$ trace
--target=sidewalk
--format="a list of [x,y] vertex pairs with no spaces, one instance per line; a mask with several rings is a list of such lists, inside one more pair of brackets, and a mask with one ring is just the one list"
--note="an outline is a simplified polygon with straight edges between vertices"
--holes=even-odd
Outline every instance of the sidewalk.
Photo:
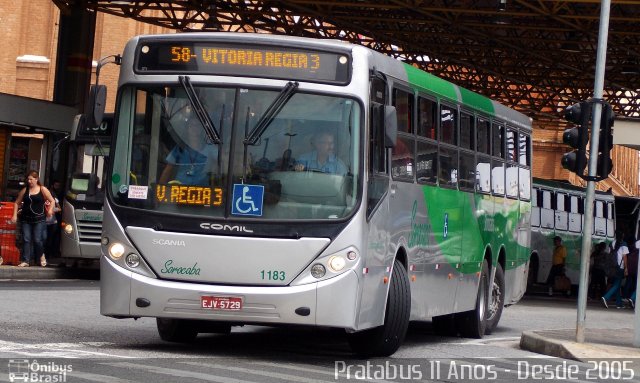
[[51,264],[46,267],[37,266],[21,267],[6,265],[0,265],[0,280],[20,280],[43,279],[99,279],[99,268],[61,267],[55,264]]

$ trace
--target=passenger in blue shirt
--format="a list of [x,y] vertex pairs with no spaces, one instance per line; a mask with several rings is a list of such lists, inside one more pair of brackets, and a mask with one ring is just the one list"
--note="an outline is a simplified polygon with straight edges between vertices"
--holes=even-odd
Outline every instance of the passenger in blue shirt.
[[324,131],[316,134],[312,139],[311,143],[314,148],[311,152],[305,153],[299,156],[294,167],[295,171],[316,171],[340,175],[345,175],[347,172],[347,168],[343,162],[334,154],[334,136],[329,132]]

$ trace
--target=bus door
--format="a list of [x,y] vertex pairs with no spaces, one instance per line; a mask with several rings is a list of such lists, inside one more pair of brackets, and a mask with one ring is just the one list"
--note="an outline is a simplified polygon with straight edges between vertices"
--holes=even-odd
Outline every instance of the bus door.
[[[367,273],[364,279],[360,313],[383,313],[379,306],[385,304],[386,299],[380,299],[386,296],[386,285],[380,282],[384,276],[390,276],[387,267],[392,265],[388,259],[390,246],[388,193],[389,187],[389,174],[387,160],[387,151],[384,138],[384,107],[386,99],[387,87],[386,81],[381,77],[373,76],[370,83],[370,98],[369,117],[367,149],[368,157],[366,195],[366,212],[368,224],[368,233],[365,245],[366,247],[365,269]],[[382,317],[360,316],[360,326],[382,324]]]

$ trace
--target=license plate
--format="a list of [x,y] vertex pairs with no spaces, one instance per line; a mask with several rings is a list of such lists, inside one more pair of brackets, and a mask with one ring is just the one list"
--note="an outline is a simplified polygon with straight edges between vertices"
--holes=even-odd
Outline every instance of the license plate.
[[232,297],[210,296],[201,296],[201,307],[208,309],[219,310],[238,311],[242,309],[242,298],[238,297]]

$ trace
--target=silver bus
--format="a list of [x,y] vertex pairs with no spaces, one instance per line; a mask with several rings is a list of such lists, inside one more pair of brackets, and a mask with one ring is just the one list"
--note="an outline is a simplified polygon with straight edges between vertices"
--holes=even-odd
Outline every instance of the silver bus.
[[[529,286],[533,287],[534,283],[546,283],[552,264],[552,259],[554,247],[553,238],[558,235],[567,250],[567,257],[565,261],[565,273],[573,285],[578,285],[580,276],[580,264],[585,206],[586,189],[565,182],[545,180],[536,178],[533,182],[531,223],[531,257],[529,269]],[[594,204],[594,215],[592,231],[592,244],[603,242],[610,243],[615,237],[615,198],[611,193],[596,192]]]
[[233,324],[294,324],[345,329],[351,349],[364,356],[391,355],[401,345],[410,321],[430,321],[459,335],[478,338],[496,328],[504,306],[517,302],[525,291],[530,250],[531,122],[526,116],[486,98],[365,47],[335,41],[240,33],[192,33],[135,37],[125,46],[120,73],[103,224],[101,270],[101,314],[118,318],[156,317],[160,338],[184,343],[205,332],[228,332]]
[[104,195],[110,139],[113,115],[105,115],[100,125],[92,128],[83,121],[87,117],[83,115],[76,115],[70,137],[69,162],[70,166],[68,174],[67,189],[62,205],[62,213],[60,249],[63,258],[82,260],[99,260],[101,252],[100,243],[101,239]]

